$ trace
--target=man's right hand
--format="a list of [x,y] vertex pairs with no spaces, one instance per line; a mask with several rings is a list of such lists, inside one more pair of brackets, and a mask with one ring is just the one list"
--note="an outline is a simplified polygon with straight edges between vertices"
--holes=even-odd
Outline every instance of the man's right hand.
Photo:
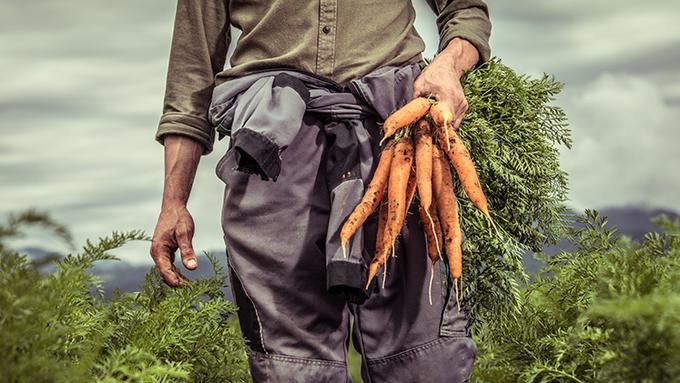
[[184,266],[191,271],[198,266],[192,243],[194,232],[194,223],[192,217],[186,207],[195,175],[203,148],[201,144],[191,138],[174,134],[167,134],[163,141],[165,148],[165,178],[161,210],[152,240],[150,253],[165,283],[172,287],[179,287],[182,283],[182,277],[173,264],[175,252],[179,248]]
[[196,269],[198,265],[197,260],[192,244],[192,240],[194,233],[194,224],[193,219],[185,205],[184,206],[168,207],[163,208],[159,216],[152,240],[150,252],[152,257],[161,276],[165,283],[172,287],[177,287],[181,285],[183,281],[181,274],[179,273],[173,263],[176,250],[179,248],[183,265],[190,270]]

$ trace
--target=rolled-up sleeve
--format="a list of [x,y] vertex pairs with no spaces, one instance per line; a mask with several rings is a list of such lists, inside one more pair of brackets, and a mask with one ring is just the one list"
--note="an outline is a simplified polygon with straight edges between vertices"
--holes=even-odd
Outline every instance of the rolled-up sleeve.
[[488,60],[491,54],[489,42],[491,30],[491,24],[487,6],[483,0],[426,0],[437,16],[436,21],[440,37],[438,52],[444,49],[452,39],[458,37],[467,40],[478,50],[480,59],[478,65]]
[[208,110],[211,100],[216,74],[223,70],[230,39],[228,4],[226,0],[178,0],[167,74],[163,110],[155,137],[158,142],[162,144],[166,134],[178,134],[187,136],[201,143],[204,147],[203,155],[211,152],[214,139],[214,130],[208,120]]

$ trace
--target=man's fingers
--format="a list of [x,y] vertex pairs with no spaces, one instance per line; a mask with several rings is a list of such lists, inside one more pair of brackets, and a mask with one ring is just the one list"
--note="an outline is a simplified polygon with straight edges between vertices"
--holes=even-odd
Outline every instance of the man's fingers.
[[194,251],[192,243],[192,233],[188,228],[184,227],[180,228],[176,231],[176,238],[178,243],[183,264],[187,269],[192,270],[196,269],[198,267],[197,258]]
[[453,125],[456,130],[458,130],[459,129],[462,122],[468,109],[468,104],[466,100],[463,100],[463,102],[461,102],[456,110],[456,117]]
[[175,271],[171,260],[173,256],[168,247],[163,245],[154,243],[151,248],[151,254],[154,261],[163,281],[168,285],[172,287],[177,287],[181,285],[181,280],[179,276]]
[[459,117],[456,118],[453,125],[456,130],[458,130],[459,129],[463,119],[464,119],[464,114],[460,114]]
[[414,88],[412,94],[412,99],[414,99],[422,96],[424,92],[423,92],[422,88],[418,86],[414,86]]

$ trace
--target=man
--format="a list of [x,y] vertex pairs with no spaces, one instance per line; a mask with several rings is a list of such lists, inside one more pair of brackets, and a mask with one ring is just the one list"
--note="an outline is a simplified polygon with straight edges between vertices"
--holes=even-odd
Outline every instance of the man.
[[[375,216],[355,238],[347,258],[342,256],[337,245],[337,230],[353,206],[363,191],[378,153],[379,125],[383,118],[413,97],[431,95],[454,111],[456,128],[460,125],[468,106],[459,79],[463,73],[488,59],[490,26],[487,8],[482,0],[427,0],[436,14],[440,38],[438,55],[421,73],[424,43],[413,27],[415,11],[410,1],[298,1],[178,0],[163,111],[156,137],[165,147],[165,181],[162,205],[150,252],[166,284],[177,287],[183,280],[173,264],[174,252],[179,248],[183,265],[190,271],[198,267],[192,241],[195,226],[186,206],[200,156],[211,152],[216,130],[231,137],[230,148],[217,166],[217,173],[226,185],[222,217],[232,288],[238,308],[241,327],[250,347],[249,364],[255,382],[348,382],[346,363],[350,316],[354,321],[352,337],[362,356],[362,376],[366,382],[456,382],[469,380],[476,349],[467,332],[467,318],[456,306],[446,274],[436,271],[435,286],[441,286],[441,298],[428,305],[426,276],[431,271],[416,213],[409,215],[395,255],[383,272],[385,287],[374,284],[367,290],[362,289],[375,240]],[[242,30],[228,69],[223,69],[230,40],[229,25]]]

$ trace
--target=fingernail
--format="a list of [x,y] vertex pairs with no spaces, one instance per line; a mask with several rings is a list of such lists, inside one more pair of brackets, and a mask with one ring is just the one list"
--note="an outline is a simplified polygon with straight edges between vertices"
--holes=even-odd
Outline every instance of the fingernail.
[[195,259],[191,259],[187,261],[187,266],[192,268],[195,267],[196,267],[197,263]]

